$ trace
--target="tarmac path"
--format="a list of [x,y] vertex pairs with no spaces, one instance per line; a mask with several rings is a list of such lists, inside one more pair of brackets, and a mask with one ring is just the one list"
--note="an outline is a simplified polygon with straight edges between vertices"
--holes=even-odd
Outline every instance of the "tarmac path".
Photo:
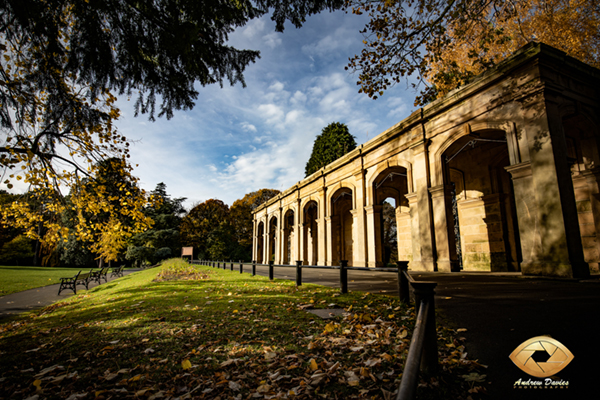
[[[600,325],[600,279],[596,277],[583,282],[522,277],[519,273],[436,273],[410,272],[414,279],[438,282],[435,301],[437,309],[442,311],[445,321],[437,323],[448,323],[455,328],[467,329],[462,334],[467,339],[466,348],[470,358],[488,366],[487,373],[489,399],[505,400],[530,399],[573,399],[582,400],[600,399],[600,339],[598,334]],[[523,342],[534,336],[548,335],[559,341],[573,353],[575,359],[553,379],[569,383],[569,387],[561,389],[515,389],[514,385],[517,380],[545,381],[528,375],[522,371],[509,359],[509,355]],[[48,305],[71,296],[70,290],[57,295],[58,284],[45,287],[0,297],[0,318]],[[352,291],[361,291],[397,296],[397,273],[384,272],[350,271],[348,273],[348,288]],[[339,270],[303,269],[303,282],[339,287]],[[275,267],[274,278],[295,280],[295,268]],[[257,266],[257,274],[268,276],[268,267]],[[244,273],[250,273],[250,266],[244,266]],[[234,271],[239,271],[239,264],[234,264]]]

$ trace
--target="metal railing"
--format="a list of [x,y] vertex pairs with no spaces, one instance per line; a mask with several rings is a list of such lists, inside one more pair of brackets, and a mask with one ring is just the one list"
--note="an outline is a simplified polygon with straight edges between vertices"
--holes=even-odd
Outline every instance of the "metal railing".
[[437,283],[433,282],[415,281],[408,273],[406,266],[399,267],[399,277],[400,299],[408,305],[410,301],[409,285],[412,286],[415,300],[415,310],[417,317],[414,330],[396,400],[411,400],[415,398],[419,375],[419,371],[424,374],[430,376],[436,374],[438,365],[437,340],[434,296]]
[[191,260],[190,263],[207,265],[216,268],[228,269],[234,272],[234,265],[237,264],[239,272],[243,274],[245,266],[250,266],[252,276],[256,275],[256,266],[268,267],[268,276],[270,280],[274,280],[274,268],[295,268],[296,272],[295,279],[297,287],[302,285],[302,269],[334,269],[340,271],[340,293],[348,293],[348,270],[379,272],[396,272],[398,276],[397,282],[399,299],[406,304],[410,304],[411,286],[415,302],[416,322],[396,400],[411,400],[415,398],[420,373],[430,376],[436,374],[438,365],[437,340],[434,297],[436,282],[415,281],[408,272],[408,261],[397,261],[397,268],[383,268],[347,267],[347,261],[342,260],[340,266],[302,265],[302,261],[297,261],[295,265],[277,265],[272,261],[267,264],[237,262],[227,261],[197,260]]
[[267,264],[259,264],[254,261],[250,263],[227,261],[199,260],[191,260],[190,263],[207,265],[215,268],[228,269],[234,272],[234,265],[237,265],[240,273],[244,273],[244,266],[251,266],[251,272],[252,276],[256,275],[256,266],[268,267],[268,276],[270,280],[274,280],[274,268],[295,268],[296,271],[295,282],[297,286],[302,286],[302,269],[324,269],[339,270],[339,274],[340,290],[342,294],[348,293],[348,271],[390,272],[395,272],[398,276],[398,292],[402,301],[402,292],[400,287],[401,277],[401,271],[408,268],[408,261],[397,261],[398,268],[380,267],[375,268],[363,267],[351,267],[347,265],[348,261],[344,260],[340,260],[341,266],[302,265],[302,261],[297,261],[295,265],[288,265],[276,264],[272,261]]

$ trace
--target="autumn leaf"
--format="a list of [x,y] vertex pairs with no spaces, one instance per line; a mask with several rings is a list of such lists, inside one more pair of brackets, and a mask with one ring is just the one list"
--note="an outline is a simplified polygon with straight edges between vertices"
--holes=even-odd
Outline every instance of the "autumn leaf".
[[188,359],[184,359],[181,364],[183,369],[186,370],[191,368],[192,366],[191,362]]

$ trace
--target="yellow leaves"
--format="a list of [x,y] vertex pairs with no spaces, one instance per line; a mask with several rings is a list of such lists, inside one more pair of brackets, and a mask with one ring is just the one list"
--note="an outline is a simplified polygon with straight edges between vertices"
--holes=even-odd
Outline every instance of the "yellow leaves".
[[309,367],[311,371],[315,371],[319,369],[318,365],[315,359],[313,358],[314,359],[310,359],[309,363]]
[[330,333],[334,331],[335,329],[335,324],[333,323],[328,323],[325,327],[325,333]]
[[189,359],[184,359],[181,364],[183,369],[186,370],[190,369],[192,366],[191,361],[190,363]]

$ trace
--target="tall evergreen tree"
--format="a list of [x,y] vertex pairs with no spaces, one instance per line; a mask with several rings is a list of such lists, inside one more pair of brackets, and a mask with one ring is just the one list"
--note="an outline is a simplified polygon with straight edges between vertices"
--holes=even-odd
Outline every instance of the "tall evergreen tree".
[[347,153],[355,149],[356,147],[355,137],[350,134],[348,128],[344,123],[334,122],[322,129],[321,134],[316,137],[311,155],[305,167],[305,175],[308,176]]

